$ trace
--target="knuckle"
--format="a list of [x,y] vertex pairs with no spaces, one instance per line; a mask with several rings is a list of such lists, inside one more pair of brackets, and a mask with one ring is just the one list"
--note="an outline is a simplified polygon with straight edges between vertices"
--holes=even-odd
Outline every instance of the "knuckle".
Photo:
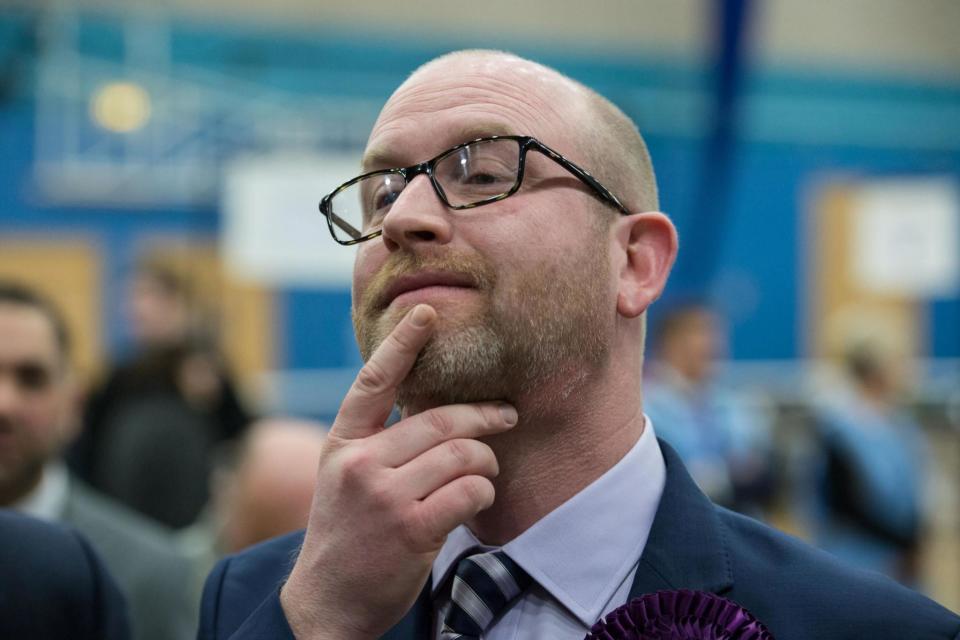
[[395,483],[384,473],[384,469],[379,468],[374,453],[367,448],[361,447],[354,447],[344,453],[340,460],[341,480],[341,487],[351,495],[362,501],[376,512],[382,514],[393,509],[395,504]]
[[478,510],[484,508],[493,502],[492,498],[494,489],[492,484],[488,479],[477,476],[470,476],[461,483],[461,490],[467,503]]
[[385,388],[388,382],[388,375],[376,358],[371,358],[361,369],[356,377],[354,385],[357,390],[363,393],[370,394],[378,392]]
[[368,497],[373,507],[379,511],[389,511],[394,506],[394,496],[392,487],[390,483],[376,483],[369,487],[368,492]]
[[344,476],[349,480],[354,480],[368,478],[370,475],[370,470],[373,464],[373,455],[365,448],[359,447],[355,447],[348,450],[344,451],[341,460],[341,468]]
[[406,331],[403,330],[405,324],[401,322],[395,330],[388,335],[388,340],[396,350],[403,352],[408,352],[414,349],[413,341]]
[[417,549],[435,540],[440,534],[434,532],[438,527],[438,515],[427,504],[420,504],[418,508],[410,510],[406,517],[401,518],[398,524],[398,528],[401,539],[408,548]]
[[433,410],[424,414],[424,418],[429,425],[441,439],[445,440],[450,437],[454,429],[454,423],[445,412],[437,410]]
[[458,468],[466,467],[470,464],[472,457],[468,441],[462,440],[451,440],[446,442],[445,446],[448,454],[454,461]]

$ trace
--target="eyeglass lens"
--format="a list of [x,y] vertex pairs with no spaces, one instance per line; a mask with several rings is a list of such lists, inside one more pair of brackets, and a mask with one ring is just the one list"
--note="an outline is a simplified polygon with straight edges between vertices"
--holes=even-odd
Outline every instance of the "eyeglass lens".
[[[516,140],[496,139],[477,142],[451,151],[435,159],[433,166],[433,177],[448,205],[454,207],[469,206],[500,197],[514,189],[519,178],[520,146]],[[344,188],[335,194],[330,203],[337,229],[343,240],[351,240],[376,231],[382,224],[384,218],[407,184],[403,175],[398,170],[371,175]]]

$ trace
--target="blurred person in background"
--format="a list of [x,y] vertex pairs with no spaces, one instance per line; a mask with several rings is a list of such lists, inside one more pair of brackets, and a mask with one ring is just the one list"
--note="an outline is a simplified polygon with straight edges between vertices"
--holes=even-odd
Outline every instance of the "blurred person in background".
[[68,528],[0,508],[0,575],[3,579],[3,589],[0,593],[0,638],[12,640],[129,640],[130,632],[126,603],[114,580],[98,555],[81,535]]
[[706,303],[686,299],[666,307],[656,318],[652,349],[655,357],[645,382],[644,399],[646,411],[657,426],[659,435],[676,449],[699,486],[715,502],[758,516],[771,496],[773,487],[770,426],[767,416],[749,405],[744,398],[722,384],[716,377],[716,362],[726,351],[726,339],[722,321]]
[[141,640],[177,640],[191,637],[195,622],[196,608],[187,588],[191,566],[187,558],[176,548],[169,533],[154,523],[84,485],[67,470],[60,453],[76,432],[76,397],[69,364],[69,339],[65,322],[53,306],[34,292],[14,283],[0,282],[0,505],[43,519],[68,524],[85,535],[104,560],[129,601],[134,638]]
[[211,500],[202,517],[195,524],[179,533],[178,537],[191,557],[197,559],[197,590],[217,559],[226,554],[235,553],[264,540],[305,527],[316,483],[317,466],[327,427],[323,423],[284,417],[264,418],[252,424],[239,443],[225,443],[221,448],[211,479]]
[[820,457],[812,467],[815,477],[814,530],[818,545],[855,565],[882,572],[911,585],[917,581],[917,554],[923,528],[922,496],[924,473],[930,460],[924,435],[919,424],[902,405],[903,373],[898,366],[899,360],[877,340],[861,340],[846,350],[844,364],[849,384],[819,401],[815,415]]
[[238,436],[250,420],[224,364],[210,331],[197,312],[197,303],[187,280],[165,264],[148,260],[139,266],[130,284],[127,312],[136,347],[132,356],[114,367],[88,401],[83,431],[69,458],[75,471],[94,486],[144,514],[174,529],[192,524],[209,498],[208,487],[212,450],[217,443]]

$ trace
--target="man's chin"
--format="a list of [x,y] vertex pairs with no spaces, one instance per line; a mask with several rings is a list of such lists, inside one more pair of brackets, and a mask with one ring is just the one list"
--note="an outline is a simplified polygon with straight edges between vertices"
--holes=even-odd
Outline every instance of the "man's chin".
[[411,371],[398,390],[398,404],[405,407],[475,402],[502,398],[506,392],[503,342],[497,334],[487,326],[475,323],[468,326],[441,326],[421,351]]

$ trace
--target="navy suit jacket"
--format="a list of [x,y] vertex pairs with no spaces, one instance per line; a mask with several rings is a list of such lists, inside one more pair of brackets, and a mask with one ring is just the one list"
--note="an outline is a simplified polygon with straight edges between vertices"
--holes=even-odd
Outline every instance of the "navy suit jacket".
[[[800,541],[753,520],[714,505],[697,488],[674,451],[661,441],[667,472],[664,492],[634,579],[630,598],[661,590],[688,589],[713,592],[740,604],[765,624],[777,640],[960,640],[960,618],[932,601],[880,575],[853,569]],[[218,563],[208,578],[201,606],[200,640],[293,639],[279,602],[279,590],[295,559],[303,538],[302,532],[275,539]],[[389,640],[424,640],[432,637],[432,609],[426,588],[414,606],[383,638]]]
[[125,602],[119,590],[95,552],[81,536],[68,528],[9,511],[0,510],[0,638],[15,640],[128,640],[130,635]]

